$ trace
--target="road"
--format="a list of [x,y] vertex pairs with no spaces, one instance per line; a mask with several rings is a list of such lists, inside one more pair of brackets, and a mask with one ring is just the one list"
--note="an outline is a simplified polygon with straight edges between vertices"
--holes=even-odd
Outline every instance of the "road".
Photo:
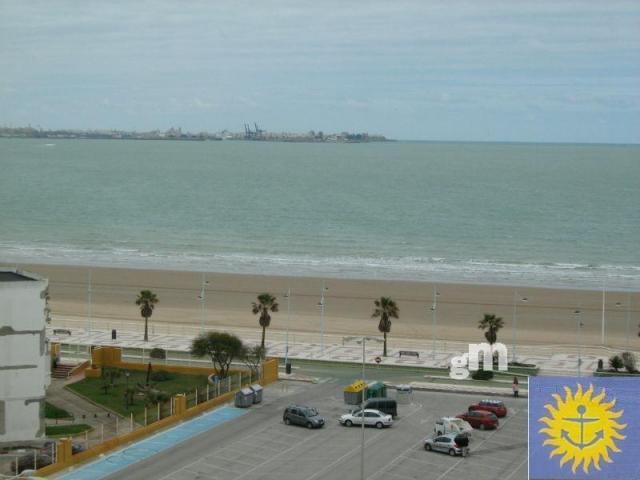
[[[315,385],[292,382],[281,382],[266,389],[264,403],[251,408],[247,414],[212,429],[173,448],[106,478],[130,480],[154,479],[161,480],[340,480],[360,478],[360,428],[341,427],[336,419],[349,408],[343,401],[341,381],[329,380]],[[511,412],[496,431],[474,432],[470,457],[454,458],[438,453],[424,451],[421,441],[433,428],[434,420],[442,416],[459,414],[475,399],[464,395],[429,392],[414,392],[411,404],[399,406],[399,417],[392,428],[382,430],[366,429],[365,479],[424,480],[441,480],[465,478],[473,471],[474,480],[518,480],[527,478],[527,402],[521,398],[507,401]],[[314,405],[327,419],[327,425],[322,430],[311,430],[282,424],[283,407],[290,403]]]

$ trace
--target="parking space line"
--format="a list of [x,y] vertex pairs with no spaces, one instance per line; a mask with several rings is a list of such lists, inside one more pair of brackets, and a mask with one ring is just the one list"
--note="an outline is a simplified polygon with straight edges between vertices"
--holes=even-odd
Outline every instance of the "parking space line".
[[[230,461],[244,465],[251,467],[253,467],[256,465],[245,461],[240,460],[239,458],[234,458],[236,459],[229,459]],[[259,458],[262,459],[262,457]]]
[[[224,467],[222,467],[219,465],[214,463],[206,462],[205,460],[201,460],[201,463],[205,464],[205,465],[213,468],[217,468],[221,470],[227,471],[231,473],[235,474],[239,473]],[[242,465],[253,467],[253,465],[244,463]],[[241,462],[236,462],[236,460],[229,460],[229,462],[234,462],[239,463]]]
[[[437,480],[441,480],[461,463],[463,459],[459,459],[455,464],[436,479]],[[488,440],[492,438],[499,430],[495,430],[491,434],[479,443],[475,448],[469,450],[473,452],[477,450],[477,448]],[[517,414],[517,411],[513,416],[508,418],[504,421],[503,425],[507,423],[510,419],[515,418]]]
[[515,474],[522,466],[524,464],[528,461],[528,458],[525,458],[511,473],[509,476],[504,479],[505,480],[510,480]]
[[[307,480],[312,480],[335,466],[341,462],[346,458],[353,455],[357,451],[361,449],[361,446],[357,446],[349,451],[339,458],[330,464],[327,465],[322,469],[306,479]],[[396,422],[396,424],[413,415],[422,409],[422,405],[417,403],[417,407],[413,411]],[[365,446],[370,443],[376,440],[384,432],[380,431],[365,441]]]
[[415,480],[415,479],[416,478],[407,476],[393,472],[387,472],[394,476],[402,479]]
[[282,456],[292,450],[296,448],[314,438],[317,438],[314,436],[308,436],[307,438],[285,450],[273,456],[268,460],[258,465],[239,476],[234,479],[238,480],[257,470],[262,467],[266,464],[269,463],[277,458]]
[[[188,469],[184,469],[184,471],[194,475],[196,479],[197,478],[200,479],[204,475],[205,475],[207,479],[214,480],[216,480],[217,476],[213,476],[213,477],[205,473],[192,470]],[[232,473],[234,472],[229,472]]]
[[[306,480],[312,480],[335,466],[341,462],[346,458],[352,456],[355,452],[360,450],[362,446],[357,446],[346,453],[333,462],[327,465],[319,471],[311,476],[306,478]],[[384,433],[381,431],[379,431],[371,437],[365,441],[365,447],[370,443],[374,441]]]
[[423,458],[418,458],[411,456],[405,456],[404,459],[407,460],[419,463],[423,465],[433,466],[438,467],[444,467],[441,464],[422,459]]

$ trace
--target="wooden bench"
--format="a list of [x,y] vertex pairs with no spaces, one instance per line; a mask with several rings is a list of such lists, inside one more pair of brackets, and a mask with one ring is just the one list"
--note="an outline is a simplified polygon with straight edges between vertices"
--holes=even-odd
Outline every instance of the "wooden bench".
[[399,357],[406,356],[413,356],[419,358],[419,352],[413,351],[412,351],[403,350],[399,351]]

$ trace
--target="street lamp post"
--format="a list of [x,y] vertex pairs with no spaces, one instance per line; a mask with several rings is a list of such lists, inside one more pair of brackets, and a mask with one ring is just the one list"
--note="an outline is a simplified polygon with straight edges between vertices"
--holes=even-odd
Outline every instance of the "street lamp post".
[[605,307],[606,291],[604,282],[603,281],[602,292],[602,311],[601,332],[601,343],[603,346],[605,345],[606,327]]
[[582,357],[581,355],[582,351],[581,341],[582,343],[581,335],[581,331],[584,324],[582,323],[581,318],[581,311],[577,308],[574,313],[576,319],[577,329],[578,351],[578,356],[577,369],[578,377],[582,376],[581,375],[581,371]]
[[[516,353],[517,331],[517,304],[518,292],[514,290],[513,303],[513,324],[512,353],[513,351],[512,358],[512,363],[517,361]],[[525,304],[528,300],[528,297],[523,297],[519,300]]]
[[290,303],[291,291],[290,286],[284,296],[287,300],[287,320],[285,340],[285,368],[287,368],[288,362],[289,339],[290,314]]
[[87,296],[87,332],[91,334],[92,326],[92,272],[90,269],[88,272]]
[[[365,449],[365,422],[364,407],[366,400],[366,386],[362,393],[361,406],[360,412],[361,416],[361,451],[360,474],[361,480],[365,479],[364,471],[365,457],[364,453]],[[362,337],[345,337],[342,341],[348,341],[353,340],[357,343],[362,345],[362,381],[366,383],[365,376],[365,368],[366,350],[365,352],[366,341],[375,341],[382,344],[385,341],[377,337],[370,337],[364,336]]]
[[320,340],[321,348],[321,354],[325,353],[324,352],[324,320],[325,298],[325,292],[329,289],[325,285],[324,279],[322,285],[320,302],[317,304],[320,308],[321,314],[320,328],[321,342]]
[[433,301],[431,309],[432,313],[432,355],[435,359],[436,345],[436,335],[437,313],[437,297],[441,295],[437,290],[435,284],[433,287]]
[[631,302],[631,292],[628,292],[627,305],[626,326],[626,350],[630,349],[629,348],[630,334],[630,324]]
[[206,287],[209,283],[205,277],[205,273],[202,274],[201,292],[199,296],[201,307],[200,333],[204,333],[204,328],[206,312],[206,301],[205,297],[206,291]]

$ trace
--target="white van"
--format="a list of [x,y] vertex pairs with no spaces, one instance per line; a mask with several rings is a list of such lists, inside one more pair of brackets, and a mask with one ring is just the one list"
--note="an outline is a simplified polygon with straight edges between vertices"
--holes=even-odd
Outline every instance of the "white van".
[[454,417],[443,417],[435,422],[434,433],[437,436],[443,435],[451,433],[459,434],[467,436],[471,436],[472,428],[470,424],[464,420]]

